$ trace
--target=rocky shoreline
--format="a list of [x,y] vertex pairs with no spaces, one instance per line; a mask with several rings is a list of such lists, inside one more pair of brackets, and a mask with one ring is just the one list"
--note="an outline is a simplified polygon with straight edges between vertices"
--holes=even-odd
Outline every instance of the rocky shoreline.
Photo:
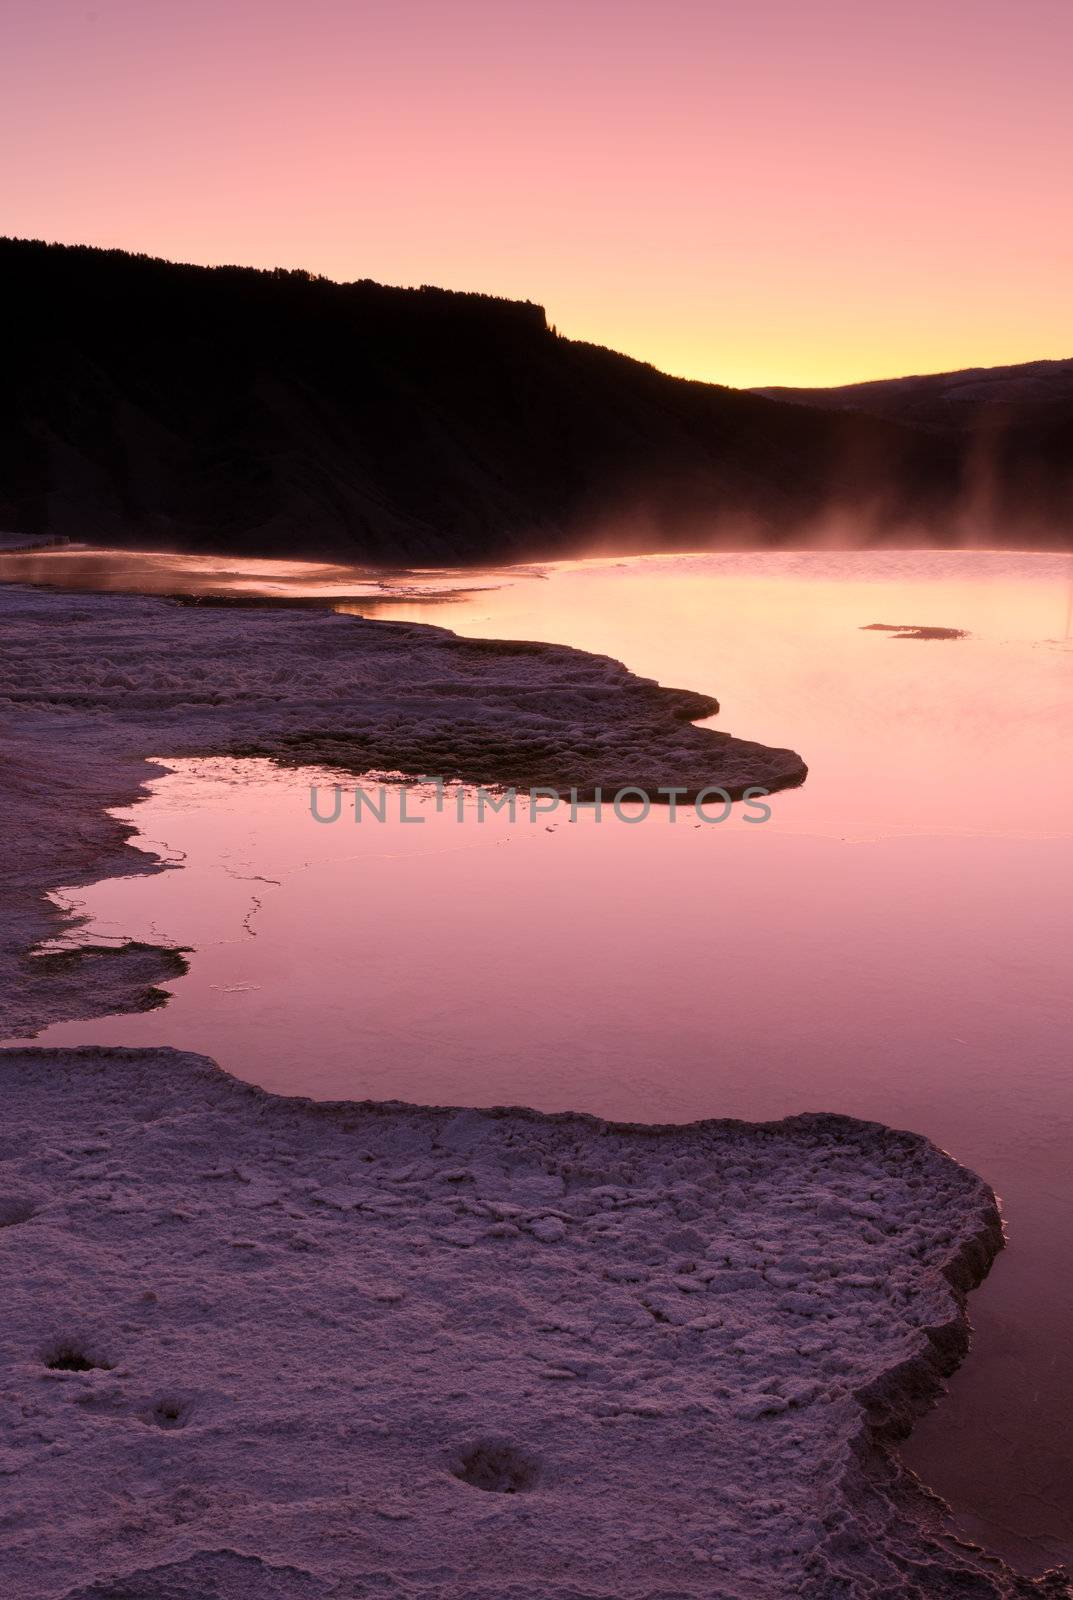
[[0,1577],[25,1600],[171,1600],[196,1594],[302,1600],[389,1595],[446,1600],[652,1600],[665,1597],[1054,1596],[1068,1593],[1058,1576],[1033,1582],[942,1534],[939,1513],[885,1448],[933,1398],[967,1343],[964,1300],[1002,1244],[998,1215],[988,1187],[921,1137],[834,1116],[644,1128],[570,1115],[322,1103],[274,1097],[178,1051],[0,1051],[7,1124],[0,1174],[2,1200],[5,1530]]
[[148,758],[189,755],[264,755],[281,762],[412,778],[429,774],[472,784],[612,794],[631,784],[657,798],[661,786],[676,786],[684,799],[716,784],[736,797],[753,784],[773,791],[804,781],[802,757],[693,724],[719,710],[713,698],[638,678],[616,661],[561,646],[463,639],[445,629],[294,609],[189,607],[139,596],[80,594],[0,586],[0,723],[5,749],[0,785],[8,844],[0,879],[6,900],[0,927],[0,1037],[22,1037],[63,1016],[103,1015],[159,1003],[154,986],[175,974],[175,952],[162,952],[156,964],[145,946],[26,961],[28,952],[63,922],[45,895],[52,888],[153,868],[152,859],[125,847],[130,830],[104,813],[134,801],[147,780],[163,770]]
[[[986,1184],[919,1136],[834,1116],[641,1128],[583,1116],[287,1100],[234,1080],[204,1058],[170,1050],[0,1050],[6,1124],[0,1143],[0,1289],[4,1296],[0,1470],[7,1484],[0,1580],[24,1600],[366,1600],[385,1595],[445,1600],[696,1600],[1069,1596],[1061,1573],[1031,1581],[943,1532],[942,1508],[898,1464],[889,1447],[934,1400],[969,1345],[965,1301],[1003,1244],[995,1198]],[[0,590],[0,700],[6,840],[0,932],[0,1032],[9,1039],[57,1021],[161,1004],[159,983],[182,972],[183,952],[141,943],[33,954],[41,939],[78,925],[46,896],[49,888],[162,867],[107,810],[128,804],[169,755],[226,754],[525,787],[789,786],[805,776],[801,757],[693,726],[716,702],[635,678],[619,663],[560,647],[462,641],[445,630],[294,611],[183,607],[136,597]]]

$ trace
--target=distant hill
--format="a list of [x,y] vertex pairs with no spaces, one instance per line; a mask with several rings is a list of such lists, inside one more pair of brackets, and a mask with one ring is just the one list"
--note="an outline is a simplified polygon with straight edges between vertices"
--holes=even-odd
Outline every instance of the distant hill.
[[956,434],[966,492],[977,490],[997,525],[1030,517],[1068,531],[1073,510],[1073,357],[872,381],[829,388],[769,387],[751,392],[779,401],[820,410],[865,415],[915,427],[949,439]]
[[[303,273],[183,266],[111,251],[0,239],[0,287],[8,323],[0,375],[0,527],[13,532],[240,553],[448,562],[571,551],[612,528],[651,547],[694,545],[747,532],[768,543],[790,542],[830,510],[848,518],[866,543],[911,526],[940,541],[966,489],[963,443],[930,423],[853,410],[794,391],[794,403],[672,378],[625,356],[557,336],[539,306],[433,289],[402,290],[366,282],[338,284]],[[1027,486],[1049,509],[1052,485]]]
[[1026,416],[1038,417],[1055,408],[1063,409],[1073,404],[1073,358],[1055,360],[1039,360],[1016,365],[966,369],[945,373],[899,377],[824,388],[800,388],[772,386],[749,391],[769,398],[829,410],[851,410],[933,428],[964,429],[977,426],[987,412],[1016,410]]

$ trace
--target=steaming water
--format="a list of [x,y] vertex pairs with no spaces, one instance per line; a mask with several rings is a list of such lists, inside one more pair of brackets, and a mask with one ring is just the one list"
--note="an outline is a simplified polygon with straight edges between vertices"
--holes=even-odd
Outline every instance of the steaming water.
[[[990,1180],[1002,1196],[1011,1245],[972,1304],[977,1343],[946,1402],[917,1428],[906,1458],[956,1508],[959,1528],[1035,1570],[1073,1553],[1073,1275],[1067,1242],[1073,1217],[1070,959],[1073,954],[1073,661],[1069,609],[1073,563],[1063,556],[916,552],[673,556],[576,563],[494,574],[411,574],[356,590],[356,575],[294,571],[241,578],[274,594],[309,593],[356,611],[452,626],[467,635],[555,640],[617,656],[639,673],[721,698],[720,728],[803,752],[811,771],[804,788],[774,797],[770,822],[699,826],[689,812],[632,823],[557,816],[457,820],[426,792],[411,799],[423,825],[312,821],[308,786],[353,778],[279,771],[262,762],[179,762],[133,813],[145,845],[183,863],[183,871],[104,883],[76,896],[94,920],[89,937],[148,937],[193,946],[192,968],[162,1012],[47,1029],[42,1043],[170,1044],[207,1052],[236,1074],[282,1092],[472,1104],[521,1103],[649,1121],[831,1109],[923,1131]],[[960,640],[911,640],[864,628],[873,622],[964,628]]]

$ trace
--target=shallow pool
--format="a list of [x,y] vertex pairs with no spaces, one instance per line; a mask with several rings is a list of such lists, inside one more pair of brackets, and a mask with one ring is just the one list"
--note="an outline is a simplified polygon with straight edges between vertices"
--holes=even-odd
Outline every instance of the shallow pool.
[[[614,814],[478,814],[475,796],[441,806],[429,786],[408,793],[408,823],[390,792],[385,821],[353,819],[353,777],[281,770],[266,762],[178,761],[132,814],[148,847],[183,869],[102,883],[76,897],[92,924],[79,938],[144,937],[193,947],[190,971],[161,1012],[49,1028],[38,1043],[171,1044],[212,1054],[230,1071],[279,1091],[317,1096],[571,1108],[647,1122],[830,1109],[922,1130],[989,1179],[1002,1196],[1011,1245],[972,1305],[977,1344],[948,1401],[918,1428],[906,1457],[957,1509],[960,1528],[1035,1570],[1073,1553],[1073,1275],[1067,1244],[1073,1213],[1073,655],[1070,558],[981,552],[813,552],[598,560],[487,574],[419,575],[417,585],[454,602],[416,597],[414,585],[357,596],[345,576],[272,572],[273,596],[304,595],[381,617],[431,621],[474,636],[549,639],[616,656],[638,673],[719,696],[727,731],[800,751],[811,768],[805,787],[772,797],[770,819],[750,826],[741,807],[715,826],[688,811]],[[875,623],[961,629],[960,638],[906,638]],[[330,816],[336,782],[344,789],[338,822],[314,820],[309,787]]]

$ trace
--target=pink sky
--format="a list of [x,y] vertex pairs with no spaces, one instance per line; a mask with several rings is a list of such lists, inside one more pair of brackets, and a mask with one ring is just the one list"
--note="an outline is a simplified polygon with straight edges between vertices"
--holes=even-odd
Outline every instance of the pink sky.
[[1068,0],[579,0],[527,4],[501,0],[302,0],[7,0],[0,57],[0,232],[137,249],[182,260],[305,267],[335,277],[435,283],[539,300],[562,332],[625,350],[675,372],[734,384],[815,383],[1070,354],[1069,285],[1073,272],[1073,4]]

